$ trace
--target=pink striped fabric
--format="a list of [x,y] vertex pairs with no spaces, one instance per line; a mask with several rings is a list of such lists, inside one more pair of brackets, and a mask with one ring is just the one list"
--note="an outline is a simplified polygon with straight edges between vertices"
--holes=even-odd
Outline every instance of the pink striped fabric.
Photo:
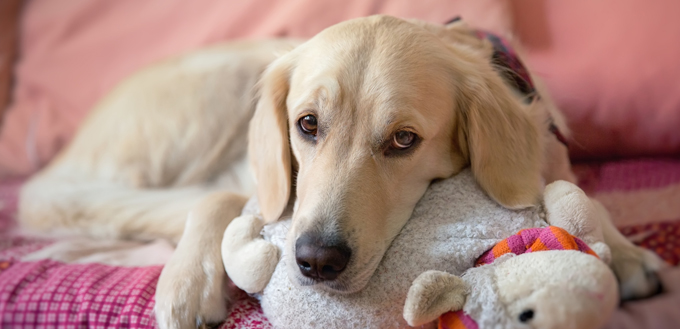
[[621,192],[661,188],[671,185],[680,183],[680,161],[673,159],[651,159],[647,160],[626,160],[615,162],[609,162],[575,165],[574,169],[579,179],[579,186],[587,192],[592,193],[598,193],[614,191]]
[[535,228],[522,230],[518,233],[502,241],[481,256],[476,263],[477,266],[493,263],[494,260],[505,254],[511,253],[519,255],[526,253],[549,250],[578,250],[596,257],[598,256],[580,239],[570,234],[566,230],[553,226],[543,228]]

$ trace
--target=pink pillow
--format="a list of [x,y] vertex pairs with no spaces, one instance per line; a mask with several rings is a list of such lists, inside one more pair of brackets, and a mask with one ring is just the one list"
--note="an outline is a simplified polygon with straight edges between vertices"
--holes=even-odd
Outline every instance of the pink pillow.
[[332,1],[300,0],[277,1],[273,0],[233,1],[213,0],[178,0],[169,2],[165,0],[72,0],[66,1],[34,0],[27,3],[22,21],[21,58],[17,66],[17,83],[14,93],[15,102],[8,112],[0,139],[0,178],[17,175],[26,175],[45,165],[70,139],[87,112],[119,81],[136,70],[157,60],[211,43],[237,38],[284,36],[310,37],[326,27],[347,19],[379,13],[386,13],[398,16],[418,18],[441,23],[461,13],[467,20],[494,30],[507,30],[510,26],[506,0],[423,0],[415,2],[408,0]]
[[526,0],[513,2],[513,12],[517,31],[528,51],[528,62],[544,80],[569,120],[575,137],[571,156],[579,158],[597,158],[616,156],[627,156],[680,154],[680,21],[677,16],[680,12],[680,2],[675,0],[635,1],[604,0],[594,1],[582,0],[562,1]]

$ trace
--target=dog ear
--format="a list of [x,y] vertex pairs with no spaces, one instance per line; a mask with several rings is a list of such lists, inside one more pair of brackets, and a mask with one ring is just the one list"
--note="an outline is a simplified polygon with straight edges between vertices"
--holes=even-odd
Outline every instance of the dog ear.
[[470,162],[472,171],[477,181],[490,197],[509,209],[519,209],[538,204],[542,189],[541,173],[543,148],[539,131],[539,125],[512,93],[488,62],[471,63],[461,77],[462,84],[458,101],[458,145],[464,156]]
[[288,113],[286,103],[289,87],[289,78],[291,66],[285,56],[273,62],[264,72],[259,85],[260,95],[253,118],[250,123],[249,133],[248,154],[250,163],[254,173],[257,186],[257,196],[265,222],[270,223],[277,221],[287,206],[290,197],[292,184],[291,159],[288,131]]
[[459,277],[445,272],[430,270],[419,275],[414,281],[409,289],[405,303],[403,315],[408,324],[412,326],[419,326],[435,320],[441,315],[447,312],[461,310],[465,303],[469,289],[468,284]]

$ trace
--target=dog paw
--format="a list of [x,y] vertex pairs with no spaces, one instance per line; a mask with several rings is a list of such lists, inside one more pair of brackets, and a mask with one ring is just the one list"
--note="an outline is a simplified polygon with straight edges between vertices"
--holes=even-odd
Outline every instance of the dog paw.
[[164,268],[159,279],[155,296],[156,303],[154,309],[158,325],[162,329],[195,328],[202,325],[218,323],[226,319],[230,301],[226,290],[227,284],[227,278],[219,261],[213,262],[206,260],[199,262],[194,261],[182,262],[177,259],[172,259]]
[[643,298],[651,296],[661,291],[661,282],[657,274],[661,270],[669,266],[661,259],[657,255],[650,251],[637,246],[622,234],[614,225],[607,210],[600,202],[595,199],[591,199],[593,205],[598,215],[597,216],[600,220],[601,228],[604,238],[604,242],[609,246],[611,253],[611,258],[610,267],[615,274],[619,282],[620,299],[627,300]]
[[264,223],[256,217],[251,215],[244,215],[233,220],[225,230],[222,242],[222,258],[225,270],[229,277],[236,286],[249,293],[262,292],[270,280],[279,261],[279,249],[272,243],[263,239],[260,235]]
[[620,294],[622,300],[630,300],[648,297],[660,292],[662,288],[657,272],[662,269],[669,266],[655,254],[648,250],[635,246],[627,246],[623,248],[612,249],[612,260],[610,265],[620,282]]

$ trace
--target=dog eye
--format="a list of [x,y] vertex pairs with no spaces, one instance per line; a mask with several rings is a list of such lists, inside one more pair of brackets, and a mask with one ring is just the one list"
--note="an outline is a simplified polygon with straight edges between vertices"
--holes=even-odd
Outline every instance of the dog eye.
[[300,119],[299,118],[298,124],[303,133],[316,136],[317,132],[317,120],[315,116],[313,115],[305,115],[305,116]]
[[392,141],[391,146],[395,149],[401,150],[406,149],[412,146],[416,139],[416,135],[410,131],[402,130],[395,133]]
[[523,311],[519,316],[518,318],[520,322],[525,323],[526,323],[532,320],[534,316],[534,311],[530,309]]

